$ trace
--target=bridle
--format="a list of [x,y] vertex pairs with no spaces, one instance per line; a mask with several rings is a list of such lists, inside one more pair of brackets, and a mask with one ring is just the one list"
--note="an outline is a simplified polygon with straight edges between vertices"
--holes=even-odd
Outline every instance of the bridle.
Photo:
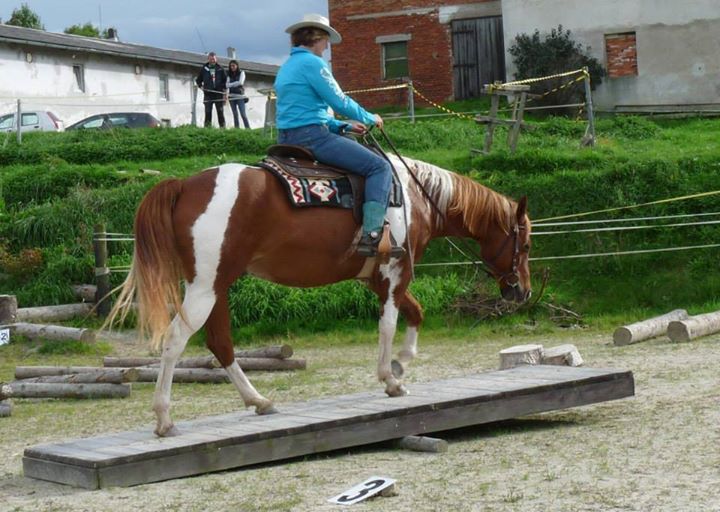
[[[489,268],[494,277],[500,281],[503,281],[509,287],[514,289],[520,286],[519,263],[520,254],[525,250],[520,248],[520,231],[525,231],[527,228],[525,224],[521,225],[519,223],[515,223],[512,228],[512,232],[508,235],[501,246],[493,257],[487,261],[482,260]],[[505,251],[512,240],[513,247],[512,264],[511,270],[503,274],[500,273],[495,264],[497,260]]]

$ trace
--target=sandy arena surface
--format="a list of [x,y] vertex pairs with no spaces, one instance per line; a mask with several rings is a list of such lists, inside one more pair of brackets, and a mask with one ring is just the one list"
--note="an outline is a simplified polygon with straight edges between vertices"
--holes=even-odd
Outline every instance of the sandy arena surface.
[[[450,442],[447,454],[415,453],[380,444],[236,470],[133,487],[89,491],[23,478],[21,458],[26,446],[139,428],[153,423],[150,401],[153,384],[135,384],[129,399],[92,401],[16,400],[12,418],[0,418],[3,457],[0,461],[0,511],[256,511],[318,511],[347,509],[327,503],[327,499],[376,474],[397,479],[397,496],[375,498],[353,506],[350,510],[394,511],[720,511],[720,447],[718,432],[720,421],[720,335],[676,345],[663,338],[625,347],[613,347],[608,333],[559,330],[550,334],[508,337],[499,334],[493,339],[448,339],[433,331],[420,338],[420,355],[410,370],[407,382],[423,381],[494,369],[499,349],[516,344],[534,342],[550,347],[562,343],[576,343],[588,366],[633,370],[636,383],[636,397],[445,433],[441,437]],[[308,359],[308,371],[249,374],[255,385],[279,404],[375,388],[375,344],[368,338],[368,343],[324,348],[317,342],[302,342],[295,355]],[[172,415],[178,420],[233,411],[241,404],[230,385],[175,385]],[[140,348],[117,341],[116,354],[139,353]],[[86,359],[81,364],[100,364]]]

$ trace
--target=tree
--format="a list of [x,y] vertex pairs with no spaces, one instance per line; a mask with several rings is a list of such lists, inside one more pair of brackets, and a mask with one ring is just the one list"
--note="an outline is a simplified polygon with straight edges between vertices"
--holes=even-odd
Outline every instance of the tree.
[[45,30],[44,26],[41,22],[40,17],[35,12],[31,10],[27,4],[23,3],[20,8],[14,9],[9,20],[5,24],[10,25],[34,29]]
[[91,23],[88,22],[83,25],[77,24],[71,26],[64,29],[64,33],[69,34],[83,36],[87,37],[102,38],[107,38],[107,29],[102,31]]
[[[515,76],[517,80],[554,75],[587,67],[591,78],[591,85],[593,89],[600,84],[605,73],[601,65],[597,59],[589,55],[590,46],[584,47],[572,39],[570,30],[565,30],[561,25],[542,36],[537,29],[532,35],[524,34],[517,35],[509,51],[517,70]],[[584,90],[581,83],[576,83],[571,86],[566,86],[537,101],[538,104],[555,105],[584,102]],[[576,77],[573,76],[546,80],[537,84],[532,84],[533,88],[540,87],[543,89],[532,92],[546,92],[565,85]],[[560,113],[560,110],[547,113]]]

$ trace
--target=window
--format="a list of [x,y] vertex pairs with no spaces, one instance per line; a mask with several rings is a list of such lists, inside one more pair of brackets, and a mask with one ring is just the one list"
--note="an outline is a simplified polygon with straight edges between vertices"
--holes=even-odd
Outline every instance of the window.
[[161,121],[161,126],[166,128],[170,128],[171,126],[171,119],[162,118],[160,121]]
[[75,78],[77,88],[82,92],[85,92],[85,87],[84,66],[82,65],[78,64],[73,66],[73,71]]
[[35,113],[28,113],[26,114],[22,114],[22,126],[28,126],[35,125],[39,124],[39,118],[37,114]]
[[387,80],[408,77],[409,75],[407,49],[407,41],[400,41],[396,42],[382,43],[383,65],[383,79]]
[[94,128],[100,128],[103,124],[104,120],[104,116],[96,116],[98,117],[93,117],[88,120],[81,125],[81,128],[89,129]]
[[638,75],[636,36],[634,31],[629,33],[605,34],[605,41],[608,77],[613,78]]
[[12,128],[14,124],[14,114],[11,114],[0,117],[0,129],[5,129]]
[[166,74],[159,74],[159,93],[160,99],[164,100],[169,101],[169,76]]

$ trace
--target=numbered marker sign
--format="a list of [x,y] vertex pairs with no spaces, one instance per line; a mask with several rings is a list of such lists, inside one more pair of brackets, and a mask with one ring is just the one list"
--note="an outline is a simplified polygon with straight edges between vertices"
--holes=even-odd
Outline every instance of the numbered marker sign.
[[394,484],[395,480],[390,478],[374,476],[369,478],[365,481],[351,488],[337,496],[327,500],[332,503],[344,505],[350,505],[359,502],[377,494],[388,487]]
[[9,343],[10,341],[10,330],[7,328],[3,329],[0,329],[0,345],[4,345]]

